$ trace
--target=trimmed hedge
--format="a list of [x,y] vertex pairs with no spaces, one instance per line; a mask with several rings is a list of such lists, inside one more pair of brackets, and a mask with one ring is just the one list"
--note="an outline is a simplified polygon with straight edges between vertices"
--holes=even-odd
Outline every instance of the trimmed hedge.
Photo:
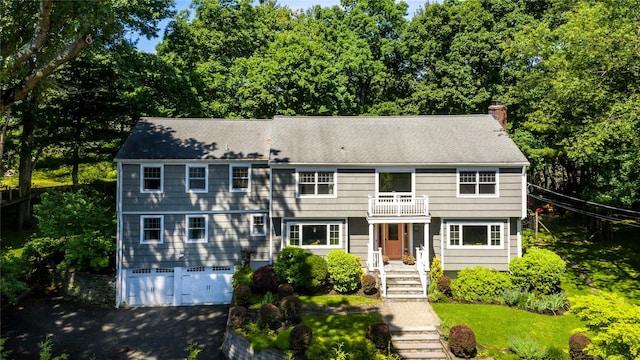
[[327,261],[321,256],[312,254],[306,258],[306,263],[308,267],[308,275],[305,280],[305,286],[308,291],[314,293],[324,286],[326,283],[329,275]]
[[296,289],[300,289],[305,287],[310,271],[306,260],[312,254],[308,251],[299,247],[287,246],[278,254],[278,258],[274,265],[275,272],[280,283],[287,283],[292,285]]
[[508,275],[493,269],[478,266],[474,268],[466,268],[460,271],[456,279],[451,281],[451,290],[453,298],[460,301],[476,302],[497,303],[501,302],[502,296],[505,290],[512,289],[513,285]]
[[363,273],[360,262],[356,256],[345,252],[344,250],[332,250],[327,255],[327,261],[329,274],[333,282],[334,289],[339,292],[344,293],[354,292],[358,287]]
[[450,328],[448,341],[449,343],[450,349],[455,356],[463,358],[473,358],[476,354],[476,346],[477,346],[475,334],[472,329],[465,325],[456,325]]
[[514,286],[518,288],[538,294],[551,294],[557,291],[560,285],[561,279],[566,269],[566,263],[556,254],[549,250],[532,247],[527,252],[522,258],[515,257],[509,264],[509,269]]

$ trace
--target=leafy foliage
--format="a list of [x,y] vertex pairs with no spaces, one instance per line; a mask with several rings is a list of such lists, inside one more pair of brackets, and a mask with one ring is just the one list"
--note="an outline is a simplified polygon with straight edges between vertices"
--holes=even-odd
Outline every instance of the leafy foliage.
[[296,324],[300,323],[301,319],[301,314],[302,304],[299,298],[295,295],[291,295],[281,299],[280,304],[280,308],[283,318],[283,320],[292,324]]
[[546,353],[545,349],[540,346],[535,340],[530,337],[523,338],[519,337],[512,337],[509,342],[510,349],[522,359],[538,360],[542,360],[546,358]]
[[589,354],[599,356],[603,358],[618,360],[625,359],[629,356],[633,358],[640,357],[640,306],[627,303],[623,298],[617,295],[604,293],[600,295],[578,296],[571,299],[573,311],[577,317],[585,322],[588,329],[596,334],[592,339],[593,344],[586,349]]
[[449,330],[449,339],[448,337],[449,346],[453,354],[458,357],[467,358],[475,357],[477,352],[476,347],[477,347],[475,335],[472,329],[465,325],[454,325]]
[[366,335],[367,339],[371,340],[377,349],[382,350],[387,349],[390,345],[392,336],[391,331],[387,323],[377,323],[369,326],[368,330]]
[[292,329],[290,336],[290,347],[295,353],[300,354],[304,353],[311,343],[313,333],[312,329],[308,326],[303,324],[298,324]]
[[357,289],[360,283],[360,279],[363,274],[359,259],[355,255],[347,253],[343,250],[332,250],[327,255],[328,271],[333,283],[334,289],[339,292],[346,293],[354,291]]
[[376,277],[371,274],[366,274],[362,277],[361,284],[364,293],[367,295],[371,295],[376,293],[377,291],[377,282]]
[[539,294],[550,294],[556,292],[559,287],[561,279],[564,274],[566,267],[566,263],[556,254],[549,250],[532,247],[528,251],[523,257],[517,257],[511,260],[509,267],[512,282],[516,287]]
[[243,306],[247,306],[249,303],[251,295],[251,288],[247,285],[240,285],[236,287],[235,287],[233,291],[232,300],[232,304],[237,305]]
[[312,254],[306,258],[306,262],[308,266],[309,272],[309,276],[306,282],[305,286],[310,292],[315,292],[326,284],[329,275],[328,270],[328,266],[326,260],[321,256]]
[[295,289],[304,288],[309,275],[309,269],[306,260],[311,254],[309,251],[298,247],[289,246],[282,249],[278,255],[278,258],[274,265],[274,269],[277,276],[281,283],[286,283],[291,284]]
[[246,285],[251,286],[253,282],[252,277],[253,279],[253,270],[248,266],[237,266],[232,277],[232,286],[235,288],[241,285]]
[[279,284],[277,276],[273,267],[273,265],[266,265],[257,269],[251,276],[253,289],[257,292],[263,293],[270,292],[276,292]]
[[0,292],[1,296],[0,300],[2,305],[4,306],[15,303],[22,294],[29,290],[29,286],[25,281],[26,277],[27,267],[23,260],[10,254],[9,252],[3,251],[0,257],[0,267],[2,275],[0,278]]
[[430,266],[430,274],[429,272],[430,279],[430,283],[437,283],[438,278],[439,278],[444,275],[444,274],[440,260],[438,257],[434,257]]
[[478,266],[472,269],[467,267],[459,272],[457,278],[451,282],[451,289],[453,298],[457,300],[466,301],[481,301],[489,303],[499,301],[501,294],[506,290],[514,287],[508,275],[485,267]]

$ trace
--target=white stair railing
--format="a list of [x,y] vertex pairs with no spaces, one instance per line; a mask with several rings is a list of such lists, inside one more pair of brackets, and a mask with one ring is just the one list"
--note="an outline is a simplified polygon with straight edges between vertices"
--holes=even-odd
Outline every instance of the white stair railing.
[[423,292],[423,296],[426,297],[427,295],[427,288],[428,284],[427,277],[427,271],[426,273],[428,259],[425,258],[427,253],[424,247],[416,247],[416,266],[420,277],[421,285]]
[[382,248],[380,248],[376,251],[373,251],[373,261],[374,269],[378,270],[380,275],[381,283],[381,292],[383,297],[386,297],[386,276],[384,268],[383,256],[382,253]]

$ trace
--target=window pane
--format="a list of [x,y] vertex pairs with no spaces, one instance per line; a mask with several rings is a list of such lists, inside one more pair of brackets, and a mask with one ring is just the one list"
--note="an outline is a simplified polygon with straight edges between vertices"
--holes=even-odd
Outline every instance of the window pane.
[[300,246],[299,227],[298,225],[290,225],[289,230],[289,235],[290,245],[293,245]]
[[459,225],[451,225],[450,228],[450,245],[460,245],[460,236]]
[[479,187],[479,193],[482,194],[494,194],[496,193],[495,190],[496,185],[494,184],[480,184]]
[[254,216],[253,219],[253,227],[252,232],[255,234],[261,234],[265,233],[265,230],[264,217],[260,215],[258,216]]
[[460,172],[460,183],[475,183],[476,181],[476,173],[474,172]]
[[160,241],[160,231],[158,230],[145,230],[144,235],[144,241]]
[[299,187],[299,194],[304,195],[314,195],[315,193],[315,185],[311,184],[303,184],[301,183]]
[[412,174],[407,172],[401,172],[399,173],[379,173],[379,192],[412,192],[411,182]]
[[317,188],[318,190],[318,195],[329,195],[333,194],[333,184],[318,184]]
[[143,167],[143,190],[159,190],[161,187],[161,167]]
[[479,182],[482,183],[495,183],[496,172],[479,172]]
[[302,183],[315,183],[315,173],[313,172],[300,172],[299,175],[299,182]]
[[488,244],[487,237],[487,226],[483,225],[464,225],[462,237],[463,243],[462,245],[469,246],[486,245]]
[[205,168],[203,167],[190,167],[189,170],[189,177],[192,178],[204,178],[205,176]]
[[194,189],[205,189],[205,180],[203,179],[190,179],[189,182],[189,188],[193,190]]
[[339,245],[340,237],[340,231],[339,233],[340,226],[338,225],[330,225],[330,245]]
[[494,246],[499,246],[501,243],[501,239],[500,226],[498,225],[492,225],[491,228],[491,245]]
[[145,242],[159,242],[161,238],[161,232],[160,225],[161,227],[161,222],[160,218],[143,218],[143,238]]
[[302,225],[302,245],[312,246],[319,245],[327,245],[327,225]]
[[232,167],[232,189],[248,189],[249,185],[249,167]]
[[461,182],[459,193],[462,194],[475,194],[475,184],[462,184]]
[[144,185],[143,185],[145,190],[159,190],[160,188],[160,184],[161,184],[159,179],[145,179],[144,181]]

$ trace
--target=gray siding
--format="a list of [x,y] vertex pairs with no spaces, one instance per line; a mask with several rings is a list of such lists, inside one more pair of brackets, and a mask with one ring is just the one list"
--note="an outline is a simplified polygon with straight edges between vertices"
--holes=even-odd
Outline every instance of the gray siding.
[[251,192],[229,192],[229,164],[209,164],[208,193],[187,193],[185,186],[185,165],[179,164],[164,164],[164,191],[160,193],[140,193],[140,164],[122,164],[122,208],[123,212],[209,211],[232,210],[267,210],[269,197],[269,169],[265,167],[251,166]]
[[[416,197],[429,196],[429,210],[432,217],[458,217],[462,218],[495,217],[520,217],[522,213],[522,190],[522,181],[521,168],[507,168],[499,170],[499,197],[457,197],[457,175],[455,169],[416,169],[415,192]],[[280,217],[333,217],[338,216],[361,217],[366,214],[368,203],[368,196],[375,196],[375,170],[358,171],[338,169],[337,180],[337,198],[296,198],[295,169],[273,169],[273,215]]]
[[[438,240],[444,238],[444,256],[442,260],[444,270],[451,271],[456,271],[461,270],[467,267],[481,266],[504,271],[508,270],[508,264],[510,260],[517,256],[518,242],[517,230],[518,218],[513,218],[504,222],[503,226],[503,240],[500,249],[489,248],[485,249],[479,248],[470,249],[460,248],[448,248],[447,221],[444,222],[443,233],[438,236]],[[473,219],[479,222],[490,222],[496,220],[488,219]],[[440,245],[433,244],[438,248],[437,256],[440,256]]]
[[257,261],[267,261],[269,257],[269,236],[250,236],[250,214],[208,214],[208,243],[186,243],[186,218],[184,214],[164,214],[164,242],[160,244],[140,244],[140,215],[123,215],[123,264],[125,268],[213,266],[232,266],[238,264],[241,260],[241,248],[250,248],[256,250],[256,254],[251,259]]
[[360,257],[362,261],[367,260],[368,252],[368,245],[369,239],[368,228],[368,224],[365,218],[349,218],[349,253],[353,254]]

